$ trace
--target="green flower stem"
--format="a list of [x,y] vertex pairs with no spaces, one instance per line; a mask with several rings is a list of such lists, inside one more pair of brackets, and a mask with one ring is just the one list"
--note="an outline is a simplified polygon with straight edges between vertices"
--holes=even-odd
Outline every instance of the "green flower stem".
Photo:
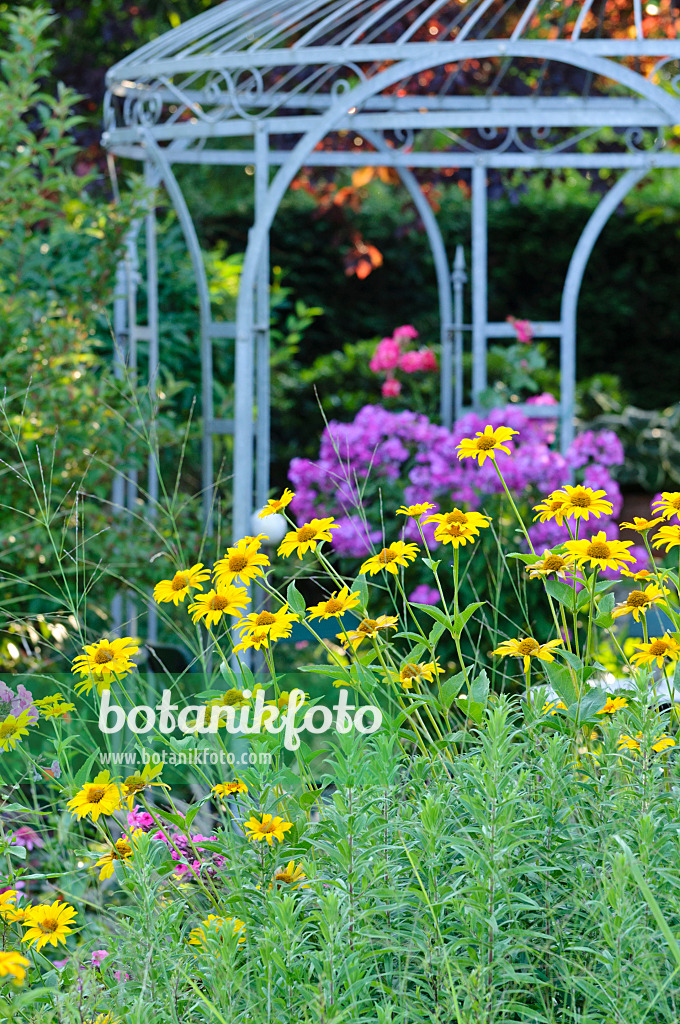
[[596,592],[595,590],[599,568],[596,566],[592,576],[589,606],[588,622],[586,642],[585,663],[587,664],[590,657],[592,646],[593,618]]

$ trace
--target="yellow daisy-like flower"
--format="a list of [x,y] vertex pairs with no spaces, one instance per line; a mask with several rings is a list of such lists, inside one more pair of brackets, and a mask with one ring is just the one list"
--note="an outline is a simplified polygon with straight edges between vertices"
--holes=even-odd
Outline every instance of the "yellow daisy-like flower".
[[[206,706],[209,708],[217,707],[222,708],[232,708],[237,710],[243,707],[250,706],[250,700],[244,696],[243,691],[239,689],[232,688],[220,696],[209,701]],[[225,724],[220,717],[220,725]]]
[[680,492],[662,492],[661,498],[652,503],[652,509],[654,513],[668,519],[680,515]]
[[215,588],[204,594],[196,595],[193,602],[187,608],[195,625],[203,619],[207,628],[217,625],[224,616],[240,617],[250,602],[246,587],[237,587],[229,583],[217,582]]
[[15,903],[17,898],[17,890],[9,889],[0,894],[0,919],[8,921],[13,920],[16,909]]
[[32,701],[34,705],[39,711],[41,717],[48,718],[64,717],[71,712],[76,710],[74,705],[64,701],[61,692],[41,699]]
[[267,503],[258,514],[258,518],[264,518],[276,513],[280,513],[283,508],[287,507],[295,496],[295,493],[286,487],[282,495],[279,499],[269,499]]
[[167,603],[172,602],[176,606],[185,599],[192,589],[203,590],[202,583],[210,577],[210,572],[204,569],[203,563],[197,563],[188,569],[177,571],[171,580],[161,580],[154,588],[153,597],[157,603]]
[[246,941],[245,922],[237,918],[227,917],[221,917],[211,914],[201,922],[201,926],[191,930],[189,936],[189,944],[201,947],[205,952],[208,948],[210,935],[219,940],[223,940],[226,929],[225,925],[230,924],[232,928],[232,935],[238,935],[238,945]]
[[559,489],[554,491],[545,499],[532,509],[539,514],[534,517],[534,521],[538,520],[544,522],[554,519],[560,525],[563,523],[566,500],[566,495],[564,491]]
[[266,536],[262,534],[255,537],[244,537],[234,546],[228,548],[225,556],[214,564],[214,572],[216,587],[232,584],[238,579],[242,584],[247,584],[256,578],[264,576],[263,568],[270,565],[269,558],[260,551],[261,540]]
[[120,679],[136,668],[135,663],[130,658],[140,650],[131,637],[125,637],[110,641],[105,639],[83,647],[85,653],[77,656],[73,661],[72,672],[79,674],[84,678],[75,686],[78,692],[90,692],[95,684],[99,694],[110,687],[112,679],[116,678]]
[[474,438],[465,438],[458,444],[458,459],[473,458],[478,460],[480,467],[487,457],[495,461],[497,451],[502,451],[508,454],[512,454],[506,444],[518,431],[502,426],[494,429],[488,424],[482,432],[477,432]]
[[558,699],[559,700],[554,700],[545,702],[542,709],[542,713],[548,715],[555,716],[559,710],[567,710],[567,706],[563,701]]
[[134,774],[126,778],[122,785],[122,791],[123,797],[127,802],[128,808],[132,811],[136,796],[150,787],[156,786],[170,790],[171,787],[157,778],[161,773],[163,769],[163,763],[152,764],[148,762],[143,768],[141,773]]
[[285,832],[290,830],[293,827],[291,822],[286,822],[280,817],[274,817],[270,814],[264,814],[260,821],[254,816],[246,822],[244,822],[243,827],[247,834],[248,839],[259,842],[266,840],[269,846],[272,846],[274,838],[282,842],[285,836]]
[[435,541],[445,544],[451,543],[454,548],[462,546],[469,542],[473,542],[479,534],[477,528],[470,526],[466,526],[454,521],[449,523],[440,523],[435,530],[434,535]]
[[364,561],[359,570],[359,574],[367,574],[374,575],[383,570],[396,575],[400,566],[405,567],[416,558],[419,551],[418,545],[401,541],[397,541],[384,548],[377,554]]
[[647,643],[633,644],[636,653],[631,656],[631,662],[637,665],[652,664],[655,660],[659,667],[663,667],[664,661],[677,662],[680,657],[680,644],[667,633],[661,638],[653,638]]
[[647,608],[657,605],[666,607],[665,594],[657,584],[651,583],[643,590],[634,590],[629,593],[625,602],[618,604],[612,612],[613,617],[619,617],[626,614],[632,613],[636,622],[640,622],[640,614],[646,614]]
[[237,623],[236,628],[240,633],[242,641],[251,637],[255,634],[259,637],[265,634],[268,641],[275,641],[290,636],[293,625],[297,620],[297,614],[288,611],[288,604],[285,604],[275,612],[265,610],[260,612],[252,612]]
[[565,550],[576,557],[579,566],[583,566],[587,562],[593,567],[616,569],[626,562],[635,562],[635,558],[627,549],[633,545],[630,541],[608,540],[604,531],[600,531],[589,539],[567,541],[564,545]]
[[599,714],[613,714],[617,711],[628,707],[628,702],[625,697],[615,696],[616,697],[608,696],[604,707],[597,712]]
[[298,557],[302,557],[308,550],[315,551],[318,544],[325,541],[332,541],[331,530],[341,528],[334,521],[333,517],[320,519],[315,518],[286,534],[278,549],[278,555],[288,558],[295,550]]
[[364,618],[355,629],[346,633],[339,633],[335,636],[342,642],[344,647],[350,647],[355,650],[365,639],[378,637],[380,633],[390,629],[397,629],[398,618],[395,616],[390,616],[382,615],[376,619]]
[[81,789],[67,804],[73,815],[81,819],[89,815],[95,823],[101,815],[110,815],[120,808],[121,802],[121,795],[118,785],[110,779],[110,774],[107,770],[98,774],[91,783],[86,783]]
[[680,523],[660,527],[652,539],[652,543],[653,547],[658,548],[664,546],[667,554],[673,547],[680,546]]
[[[635,757],[641,748],[642,732],[638,732],[634,737],[627,734],[621,734],[619,738],[618,745],[618,750],[631,750]],[[673,738],[663,733],[654,740],[651,745],[651,750],[658,753],[675,746],[676,742]]]
[[216,784],[210,790],[222,801],[229,796],[248,793],[248,788],[246,784],[238,778],[230,782]]
[[632,522],[621,522],[619,526],[623,529],[628,529],[643,534],[650,530],[659,523],[663,521],[662,517],[651,519],[642,518],[635,516]]
[[646,569],[636,571],[632,571],[626,567],[622,566],[619,569],[620,575],[628,577],[637,582],[643,582],[651,580],[655,578],[654,573]]
[[14,749],[17,743],[21,741],[22,737],[28,735],[29,729],[26,727],[30,725],[28,709],[25,709],[17,716],[9,714],[0,724],[0,750],[5,750]]
[[406,506],[404,505],[397,509],[395,514],[408,516],[417,520],[428,511],[436,507],[436,505],[426,502]]
[[402,665],[399,674],[399,682],[404,690],[412,689],[415,683],[419,683],[424,680],[429,683],[433,681],[435,674],[438,669],[438,665],[434,662],[430,663],[419,663],[407,662]]
[[462,527],[474,529],[476,532],[481,528],[486,528],[490,526],[491,518],[473,510],[466,512],[454,507],[450,512],[433,514],[424,521],[427,525],[433,523],[446,525],[457,524]]
[[[291,695],[289,691],[285,690],[280,693],[279,698],[266,701],[266,705],[278,708],[279,711],[283,711],[287,709],[289,705]],[[303,707],[309,700],[309,694],[304,692],[303,701],[300,707]]]
[[563,518],[581,518],[588,520],[591,514],[598,519],[602,514],[611,515],[613,511],[612,503],[606,499],[606,491],[580,486],[564,485],[561,489],[565,496],[561,514]]
[[652,750],[655,752],[661,752],[666,749],[673,748],[676,744],[676,740],[666,734],[662,734],[656,738],[652,745]]
[[560,639],[551,640],[543,644],[531,637],[521,639],[510,639],[503,642],[493,651],[493,655],[518,657],[523,659],[524,672],[528,672],[532,657],[547,662],[554,662],[553,650],[564,642]]
[[86,1018],[83,1024],[122,1024],[121,1018],[117,1017],[110,1011],[108,1012],[103,1012],[98,1014],[93,1018]]
[[320,619],[328,619],[334,617],[340,617],[346,612],[356,607],[360,604],[360,596],[358,592],[354,592],[350,593],[349,588],[345,587],[339,591],[332,594],[330,598],[315,605],[307,609],[310,620],[317,618]]
[[563,555],[549,550],[545,550],[542,556],[535,562],[525,566],[525,571],[529,573],[529,578],[544,578],[551,575],[564,578],[569,571],[573,568],[575,561],[575,556],[568,554]]
[[642,732],[638,732],[635,738],[627,734],[621,734],[618,741],[618,750],[628,749],[636,752],[640,750],[640,740],[642,737]]
[[278,868],[274,874],[270,888],[271,889],[276,885],[289,887],[294,890],[301,889],[307,889],[310,887],[302,882],[308,877],[304,872],[302,863],[296,865],[292,859],[285,867]]
[[21,942],[27,942],[35,947],[38,951],[48,943],[56,947],[58,943],[65,943],[66,936],[72,932],[71,924],[77,913],[73,907],[63,902],[56,901],[50,905],[39,905],[28,908],[26,912],[24,926],[26,930]]
[[12,977],[15,985],[21,985],[25,979],[27,969],[30,965],[30,961],[17,951],[5,951],[0,953],[0,977]]
[[132,858],[135,848],[135,840],[138,835],[143,834],[142,829],[137,829],[132,835],[131,839],[123,836],[116,840],[114,844],[110,846],[105,854],[97,860],[95,866],[101,868],[99,876],[99,880],[110,879],[113,875],[116,862],[126,862]]

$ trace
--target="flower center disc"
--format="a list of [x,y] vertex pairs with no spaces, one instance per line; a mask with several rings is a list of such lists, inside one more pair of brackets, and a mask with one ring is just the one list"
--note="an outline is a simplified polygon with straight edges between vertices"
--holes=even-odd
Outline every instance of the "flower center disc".
[[242,554],[235,554],[230,557],[228,563],[229,571],[238,573],[248,566],[248,560],[246,556]]
[[383,549],[378,556],[378,561],[383,564],[387,564],[392,562],[397,558],[397,554],[389,549]]
[[611,550],[608,544],[601,542],[590,543],[587,549],[587,555],[594,558],[603,559],[608,559],[611,555]]
[[342,610],[343,606],[341,602],[331,597],[326,603],[325,610],[327,614],[334,614]]
[[105,788],[101,787],[94,787],[89,790],[88,797],[88,803],[99,803],[103,798],[105,794]]
[[667,653],[668,645],[665,641],[659,639],[652,642],[650,646],[649,651],[650,655],[655,656],[662,656]]
[[569,499],[569,503],[577,507],[586,508],[592,504],[592,497],[586,493],[581,491],[582,492],[574,492]]
[[447,514],[445,520],[448,525],[455,523],[461,524],[465,524],[467,522],[467,518],[466,514],[455,508],[453,511]]
[[543,569],[547,571],[555,571],[563,568],[566,564],[560,556],[556,555],[551,555],[544,560]]
[[171,583],[171,587],[173,591],[180,591],[187,588],[189,584],[189,579],[187,575],[179,572],[175,574]]
[[95,664],[103,665],[108,663],[114,659],[114,654],[112,651],[105,649],[98,649],[94,656],[94,660]]
[[364,619],[359,625],[357,631],[364,633],[369,634],[374,631],[377,625],[377,621],[370,619]]
[[480,450],[489,450],[493,448],[495,444],[495,440],[492,437],[484,436],[476,439],[476,447]]
[[261,627],[266,626],[270,626],[276,622],[276,617],[272,614],[266,611],[260,613],[257,617],[255,621],[256,626]]
[[40,927],[43,932],[53,933],[58,930],[59,925],[58,921],[53,918],[46,918],[40,923]]
[[223,611],[227,607],[228,603],[228,599],[223,595],[216,595],[211,599],[210,606],[211,610],[218,611]]
[[304,542],[312,540],[316,535],[316,529],[311,526],[303,526],[297,530],[297,537],[300,542]]
[[632,591],[628,596],[626,603],[630,606],[638,608],[643,607],[648,601],[647,595],[641,591]]
[[539,647],[539,644],[532,638],[526,638],[519,643],[518,648],[519,653],[524,656],[529,655]]

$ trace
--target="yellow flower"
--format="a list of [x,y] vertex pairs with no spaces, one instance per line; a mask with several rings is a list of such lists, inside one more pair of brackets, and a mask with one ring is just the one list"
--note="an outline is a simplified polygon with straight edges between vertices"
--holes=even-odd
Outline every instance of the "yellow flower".
[[269,642],[290,636],[293,624],[298,618],[296,614],[288,611],[288,604],[285,604],[275,612],[265,610],[260,612],[252,612],[239,621],[235,627],[240,633],[242,642],[257,634],[258,638],[264,634]]
[[618,750],[628,749],[634,751],[640,751],[640,744],[639,740],[642,738],[642,733],[638,732],[635,738],[627,734],[621,734],[618,741]]
[[339,525],[334,523],[334,517],[320,519],[315,518],[286,534],[278,549],[278,555],[288,557],[296,550],[298,557],[302,557],[308,550],[315,551],[318,543],[325,541],[332,541],[331,530],[339,529]]
[[405,567],[409,562],[414,561],[417,556],[419,549],[415,543],[406,543],[402,541],[397,541],[384,548],[377,554],[364,561],[359,570],[359,574],[367,574],[374,575],[383,570],[396,575],[400,566]]
[[680,546],[680,524],[675,524],[660,527],[652,539],[652,546],[658,548],[665,546],[667,554],[674,546]]
[[652,503],[652,510],[658,515],[660,515],[667,519],[671,519],[673,516],[680,515],[680,492],[662,492],[661,498]]
[[642,582],[650,580],[654,578],[654,573],[646,569],[636,571],[632,571],[626,567],[622,566],[619,569],[620,574],[630,578],[637,582]]
[[[619,738],[618,745],[618,750],[631,750],[635,757],[641,748],[642,732],[637,732],[635,737],[625,734],[621,734]],[[651,750],[655,752],[661,752],[676,745],[676,741],[671,737],[664,733],[655,738],[651,745]]]
[[134,852],[134,846],[137,836],[143,833],[141,829],[138,829],[133,832],[131,839],[123,836],[116,840],[114,844],[108,848],[107,852],[97,861],[95,866],[102,867],[98,878],[101,880],[110,879],[114,873],[115,862],[125,862],[130,860]]
[[542,714],[549,714],[553,716],[557,714],[558,710],[567,710],[566,704],[561,700],[554,700],[545,702],[542,709]]
[[244,794],[248,794],[248,786],[238,778],[230,782],[217,784],[212,787],[211,792],[215,794],[221,801],[226,797],[233,795]]
[[192,618],[194,625],[203,619],[207,628],[217,625],[224,616],[239,617],[250,602],[246,588],[222,582],[216,582],[216,587],[204,594],[195,595],[194,601],[188,607],[188,611]]
[[554,661],[552,650],[564,642],[560,639],[555,639],[542,644],[530,637],[521,640],[517,639],[510,639],[502,642],[492,653],[499,656],[510,656],[522,658],[525,673],[529,671],[531,658],[537,658],[543,661],[550,662]]
[[635,558],[627,549],[632,546],[632,542],[615,540],[608,540],[604,531],[600,531],[589,539],[567,541],[564,545],[565,550],[576,557],[579,566],[583,566],[586,562],[590,561],[590,567],[609,568],[616,569],[627,561],[635,563]]
[[589,487],[565,485],[561,489],[565,497],[561,512],[562,518],[581,518],[588,520],[591,514],[598,518],[603,514],[609,516],[613,511],[612,503],[606,499],[606,492],[602,490],[594,490]]
[[535,562],[525,566],[525,571],[529,573],[529,578],[544,578],[552,574],[564,578],[567,572],[572,569],[575,561],[575,556],[568,554],[563,555],[549,550],[545,550],[542,557]]
[[[291,693],[285,690],[280,692],[279,698],[266,701],[267,706],[275,707],[282,711],[287,709],[290,703]],[[302,704],[298,706],[303,707],[309,700],[309,694],[304,692]]]
[[99,773],[91,783],[86,783],[81,789],[67,804],[73,815],[81,819],[89,814],[95,823],[101,815],[110,815],[120,808],[121,800],[121,795],[117,784],[110,779],[109,770]]
[[25,980],[26,970],[30,965],[30,961],[25,957],[16,951],[5,951],[0,953],[0,977],[6,977],[11,976],[14,980],[14,984],[19,985]]
[[260,543],[265,534],[254,537],[244,537],[234,546],[227,549],[226,555],[214,564],[214,575],[217,586],[233,584],[238,578],[242,584],[247,584],[256,578],[264,576],[263,567],[268,567],[270,563],[269,558],[264,554],[260,552]]
[[665,659],[675,663],[680,657],[680,644],[667,633],[661,638],[652,638],[649,642],[634,644],[634,648],[638,653],[631,655],[631,662],[637,665],[650,664],[656,660],[658,666],[662,667]]
[[355,649],[361,644],[364,639],[378,637],[381,632],[390,629],[395,629],[398,619],[396,616],[389,616],[383,615],[375,619],[366,618],[361,621],[355,630],[336,634],[337,638],[343,643],[343,646]]
[[623,697],[615,696],[617,697],[608,696],[604,707],[597,713],[600,714],[612,714],[621,709],[628,707],[628,701]]
[[47,718],[62,717],[75,710],[75,705],[65,702],[61,693],[57,693],[38,700],[34,700],[33,703],[40,713],[41,717]]
[[481,528],[488,528],[491,522],[491,518],[473,510],[465,512],[455,507],[452,511],[445,513],[437,513],[430,516],[424,522],[427,524],[434,523],[448,525],[457,524],[463,527],[470,528],[477,532]]
[[264,518],[276,513],[280,513],[282,509],[289,505],[295,495],[289,488],[285,488],[281,498],[277,499],[269,499],[267,503],[258,514],[258,518]]
[[618,617],[632,612],[635,621],[639,622],[641,614],[646,614],[647,609],[655,605],[666,607],[666,602],[664,593],[657,584],[651,583],[643,590],[634,590],[629,593],[625,602],[618,604],[612,612],[613,617]]
[[248,821],[244,823],[243,827],[247,834],[248,839],[255,841],[259,841],[266,840],[269,846],[272,846],[274,839],[283,842],[285,832],[292,828],[292,823],[286,822],[280,817],[274,817],[270,814],[264,814],[260,821],[254,816]]
[[211,914],[201,922],[201,926],[190,930],[189,944],[201,947],[203,951],[207,951],[209,942],[209,934],[220,941],[223,940],[223,929],[226,924],[232,924],[232,935],[238,935],[238,945],[246,941],[245,922],[237,918],[228,917],[224,918]]
[[76,915],[76,911],[71,905],[57,901],[49,905],[38,905],[30,908],[26,911],[25,924],[26,931],[21,941],[34,945],[38,951],[45,945],[49,943],[56,947],[59,942],[65,943],[66,936],[73,930],[70,926]]
[[108,1012],[98,1013],[95,1018],[86,1018],[84,1024],[122,1024],[121,1018],[113,1016],[113,1012]]
[[327,619],[333,617],[339,617],[349,610],[356,607],[360,604],[360,596],[358,592],[354,592],[350,593],[348,588],[344,587],[338,592],[333,593],[330,598],[315,605],[307,609],[310,620],[317,618],[322,619]]
[[105,639],[83,647],[85,653],[77,656],[73,662],[72,672],[80,674],[83,678],[76,686],[76,691],[89,693],[95,683],[99,694],[110,687],[112,678],[120,679],[137,667],[130,657],[138,652],[139,648],[129,636],[110,641]]
[[507,443],[517,431],[510,428],[501,426],[494,430],[491,425],[486,425],[483,432],[477,432],[474,438],[463,439],[458,446],[458,458],[476,458],[481,466],[487,457],[495,461],[497,451],[502,451],[510,455],[510,449],[506,447]]
[[16,890],[9,889],[0,894],[0,919],[8,921],[12,921],[17,910],[15,906],[17,895]]
[[270,889],[276,884],[290,887],[292,889],[308,889],[309,885],[303,884],[303,880],[307,877],[303,870],[302,863],[296,865],[292,859],[285,867],[278,868],[274,874]]
[[407,506],[403,505],[396,511],[395,515],[404,515],[418,520],[424,513],[436,507],[435,505],[427,502],[425,502]]
[[632,522],[623,522],[619,524],[622,529],[629,529],[642,534],[651,529],[660,522],[662,522],[662,518],[646,519],[635,516]]
[[[243,691],[234,688],[227,691],[220,696],[209,701],[206,706],[210,708],[214,707],[239,709],[250,705],[250,700],[244,696]],[[220,718],[220,725],[224,724],[222,718]]]
[[160,780],[154,781],[161,774],[163,767],[162,763],[153,764],[149,763],[144,765],[142,772],[127,777],[122,784],[123,799],[127,800],[128,808],[132,810],[136,796],[149,787],[156,786],[170,790],[170,786]]
[[251,631],[243,635],[241,642],[234,647],[234,653],[238,653],[250,649],[258,651],[262,648],[269,648],[270,632],[265,628],[259,628]]
[[564,510],[566,502],[566,495],[564,491],[559,489],[554,491],[545,499],[533,508],[539,514],[533,518],[542,522],[554,519],[560,526],[564,521]]
[[30,725],[28,709],[25,709],[17,716],[9,714],[0,724],[0,750],[4,750],[15,749],[17,742],[21,741],[22,737],[28,735],[28,730],[27,726]]
[[666,734],[662,734],[656,738],[652,745],[652,750],[656,752],[661,752],[666,749],[672,748],[676,745],[676,741],[671,737]]
[[451,543],[454,548],[464,545],[469,541],[473,542],[478,535],[478,530],[470,526],[466,526],[454,521],[449,523],[442,523],[435,528],[434,539],[438,542],[445,544]]
[[156,584],[153,593],[154,600],[158,603],[167,603],[172,602],[176,606],[183,601],[192,589],[203,590],[202,583],[210,577],[210,572],[204,569],[203,563],[197,563],[188,569],[177,571],[171,580],[163,580]]
[[399,674],[399,681],[403,689],[408,690],[414,687],[414,683],[418,683],[424,680],[430,683],[439,667],[435,662],[429,663],[419,663],[407,662],[402,665]]

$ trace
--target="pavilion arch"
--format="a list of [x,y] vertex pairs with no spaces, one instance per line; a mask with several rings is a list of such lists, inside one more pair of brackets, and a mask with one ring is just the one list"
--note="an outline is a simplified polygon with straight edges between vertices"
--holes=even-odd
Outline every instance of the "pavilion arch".
[[[643,38],[641,4],[634,0],[631,21],[634,38],[584,37],[593,0],[578,0],[576,22],[558,38],[545,38],[534,24],[538,0],[471,0],[463,10],[445,0],[429,3],[424,0],[292,0],[282,12],[274,0],[229,0],[127,57],[109,73],[105,141],[111,153],[144,161],[149,181],[163,181],[179,217],[196,276],[200,310],[203,432],[202,474],[205,512],[208,525],[214,488],[213,437],[221,433],[234,433],[233,535],[236,539],[250,532],[252,509],[264,503],[269,489],[269,233],[274,216],[295,175],[306,165],[356,166],[385,165],[395,168],[421,215],[432,252],[437,279],[441,325],[441,419],[447,424],[462,412],[462,335],[468,328],[454,314],[450,284],[451,267],[439,227],[413,172],[419,167],[469,167],[472,175],[472,403],[486,385],[487,339],[512,336],[510,326],[487,321],[487,172],[492,167],[551,167],[612,168],[624,172],[593,213],[572,256],[563,291],[559,322],[534,322],[537,336],[560,341],[561,392],[560,399],[561,444],[566,449],[573,435],[577,300],[587,261],[602,228],[629,190],[655,166],[680,166],[680,155],[660,149],[663,128],[680,123],[678,90],[657,81],[680,56],[680,41]],[[246,250],[234,324],[213,323],[199,241],[172,165],[253,163],[255,212]],[[470,60],[498,62],[494,83],[522,62],[550,62],[590,74],[588,93],[518,98],[495,86],[484,95],[461,95],[445,82],[438,92],[399,97],[394,88],[427,72],[460,67]],[[212,344],[215,337],[235,339],[234,423],[214,419],[213,407]],[[452,133],[455,145],[446,151],[411,150],[388,144],[385,132],[416,132],[423,127]],[[127,344],[146,333],[155,364],[149,366],[150,380],[158,372],[157,299],[151,286],[146,326],[139,329],[128,301]],[[610,125],[625,131],[621,152],[578,152],[578,139]],[[344,127],[369,140],[374,151],[319,153],[314,147]],[[416,42],[413,37],[453,6],[454,19],[434,38]],[[252,137],[252,147],[241,152],[210,147],[215,137]],[[626,95],[610,96],[593,91],[592,82],[606,80],[624,88]],[[657,64],[645,75],[620,62],[634,56]],[[299,140],[290,149],[272,148],[272,139],[286,132]],[[390,36],[404,11],[413,16],[397,39]],[[561,131],[557,145],[543,145],[545,131]],[[154,241],[154,211],[148,211],[147,239]],[[499,136],[502,143],[494,148],[480,144]],[[651,148],[643,148],[651,130],[657,133]],[[531,131],[533,144],[524,143],[521,132]],[[149,285],[156,280],[155,267],[149,271]],[[347,70],[360,84],[347,83]]]

